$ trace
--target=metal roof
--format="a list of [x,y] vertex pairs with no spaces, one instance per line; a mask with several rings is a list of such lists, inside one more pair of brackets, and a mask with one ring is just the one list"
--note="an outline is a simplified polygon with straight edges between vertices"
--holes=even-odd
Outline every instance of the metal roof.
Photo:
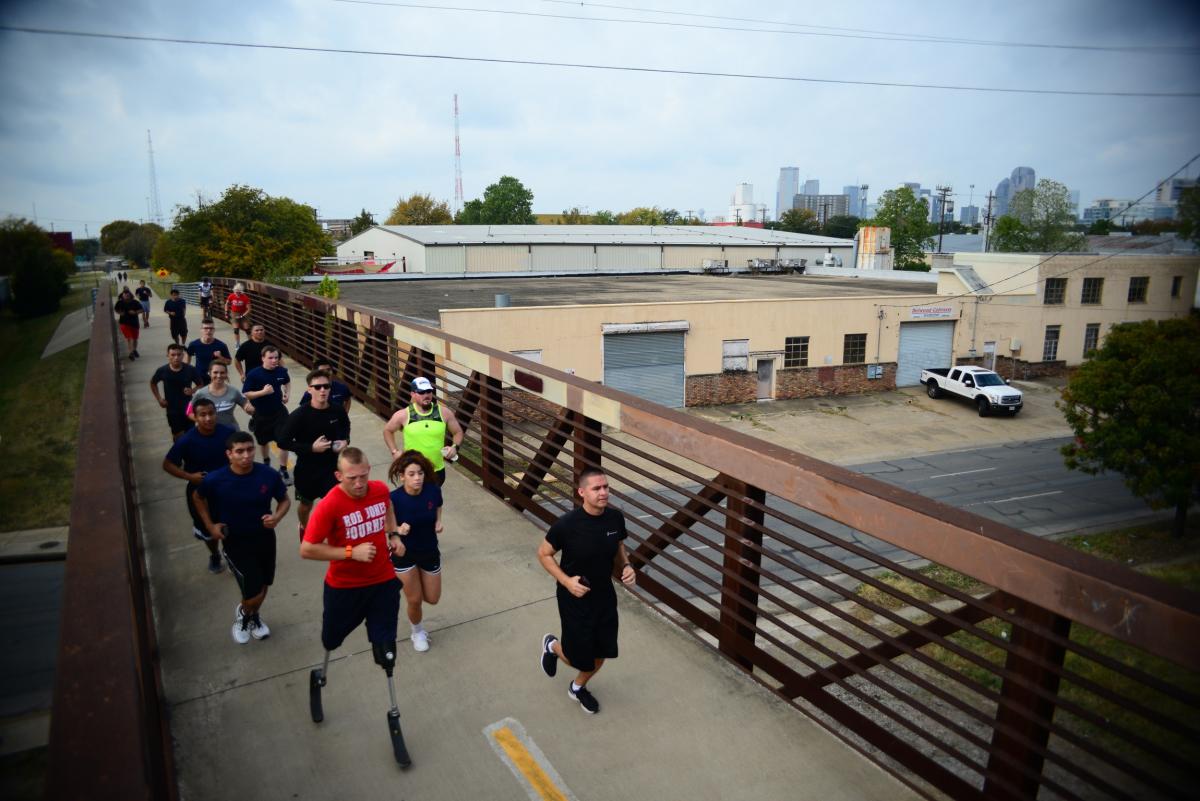
[[425,245],[503,244],[594,245],[692,245],[696,246],[853,247],[853,240],[746,227],[702,226],[564,225],[464,225],[418,226],[382,225],[374,227]]

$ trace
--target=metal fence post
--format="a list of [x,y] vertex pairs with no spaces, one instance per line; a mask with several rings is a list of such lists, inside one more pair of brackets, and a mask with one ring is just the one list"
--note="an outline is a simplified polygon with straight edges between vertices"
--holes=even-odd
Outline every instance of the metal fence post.
[[720,622],[722,629],[718,648],[748,671],[753,667],[751,660],[741,653],[741,646],[754,644],[756,623],[761,552],[752,546],[761,547],[764,516],[765,490],[737,481],[731,483],[727,492],[724,573],[722,579]]
[[501,381],[490,376],[483,376],[481,383],[480,423],[481,437],[481,466],[483,485],[497,497],[504,498],[507,493],[504,471],[504,444],[503,395]]

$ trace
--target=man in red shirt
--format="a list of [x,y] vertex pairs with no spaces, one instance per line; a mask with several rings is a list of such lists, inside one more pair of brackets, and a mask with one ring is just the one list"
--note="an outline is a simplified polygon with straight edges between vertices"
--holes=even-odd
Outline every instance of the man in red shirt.
[[393,681],[401,584],[395,574],[389,555],[403,556],[404,547],[385,482],[369,480],[370,464],[360,448],[347,447],[339,454],[335,476],[338,482],[314,507],[300,546],[301,558],[331,562],[325,576],[321,640],[325,650],[323,666],[310,672],[310,704],[314,723],[323,720],[319,689],[326,684],[330,652],[340,646],[351,632],[364,622],[376,662],[386,671],[392,706],[387,715],[396,759],[404,768],[411,764],[401,736]]
[[250,297],[244,291],[244,285],[239,282],[234,284],[233,291],[226,297],[226,314],[234,330],[235,340],[235,349],[240,343],[240,334],[242,330],[249,330]]

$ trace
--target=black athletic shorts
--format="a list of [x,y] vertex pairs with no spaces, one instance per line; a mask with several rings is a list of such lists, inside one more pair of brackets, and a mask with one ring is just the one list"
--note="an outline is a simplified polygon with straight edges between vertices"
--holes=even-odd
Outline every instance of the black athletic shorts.
[[193,534],[197,539],[207,542],[212,539],[197,511],[194,501],[194,495],[199,486],[188,481],[185,492],[185,496],[187,508],[193,522]]
[[298,503],[314,504],[338,484],[336,477],[331,471],[327,474],[311,471],[302,471],[298,463],[294,475],[294,486]]
[[371,643],[394,643],[397,638],[397,623],[399,614],[401,581],[390,580],[377,584],[354,588],[335,588],[325,583],[321,639],[323,647],[330,651],[340,646],[348,635],[365,620],[368,639]]
[[258,445],[265,445],[272,442],[277,442],[279,428],[287,418],[287,409],[277,412],[257,413],[251,417],[249,424],[250,431],[254,433],[255,439]]
[[440,487],[444,485],[446,476],[446,469],[442,467],[442,469],[435,471],[435,475],[437,484]]
[[192,428],[193,422],[186,416],[186,410],[178,411],[168,409],[167,414],[167,420],[172,434],[181,434]]
[[188,332],[188,328],[186,320],[178,320],[175,318],[171,318],[170,325],[170,332],[173,337],[179,337],[186,338]]
[[[596,660],[618,657],[618,618],[615,594],[611,599],[577,599],[571,596],[564,598],[565,588],[560,588],[557,598],[562,630],[560,641],[563,653],[570,665],[577,670],[587,672],[594,670]],[[598,605],[595,600],[602,601]]]
[[403,574],[416,567],[426,574],[435,575],[440,573],[442,568],[440,550],[412,553],[406,552],[402,557],[390,556],[393,566],[397,574]]
[[266,587],[273,583],[276,565],[276,534],[272,531],[244,538],[225,538],[222,542],[225,559],[241,590],[243,601],[257,596]]

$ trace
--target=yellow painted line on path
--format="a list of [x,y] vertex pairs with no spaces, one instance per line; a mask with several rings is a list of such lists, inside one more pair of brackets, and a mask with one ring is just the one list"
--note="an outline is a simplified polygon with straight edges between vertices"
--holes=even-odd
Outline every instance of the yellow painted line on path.
[[486,727],[483,731],[493,749],[501,758],[524,787],[531,801],[577,801],[545,756],[525,731],[520,722],[512,718],[506,718]]

